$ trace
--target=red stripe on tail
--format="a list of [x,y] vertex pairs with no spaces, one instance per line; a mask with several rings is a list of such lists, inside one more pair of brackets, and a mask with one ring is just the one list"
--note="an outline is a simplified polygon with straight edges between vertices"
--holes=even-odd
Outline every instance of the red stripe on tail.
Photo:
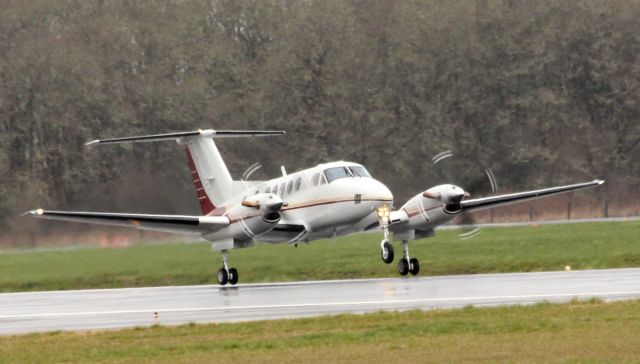
[[188,146],[185,146],[185,150],[187,158],[193,181],[194,185],[203,215],[206,215],[212,212],[215,208],[215,207],[207,195],[202,182],[198,173],[193,159]]

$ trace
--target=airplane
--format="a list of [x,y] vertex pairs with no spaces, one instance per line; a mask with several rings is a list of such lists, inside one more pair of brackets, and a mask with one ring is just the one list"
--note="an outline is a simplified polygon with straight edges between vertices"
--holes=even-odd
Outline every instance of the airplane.
[[193,235],[210,241],[212,250],[222,254],[222,266],[217,273],[219,285],[238,284],[239,276],[236,268],[230,267],[228,254],[230,250],[251,247],[257,242],[293,244],[375,230],[383,231],[380,252],[383,262],[389,264],[395,259],[392,239],[401,241],[402,257],[396,266],[400,275],[417,275],[420,269],[419,260],[409,256],[409,241],[435,236],[434,229],[462,213],[479,211],[602,185],[603,180],[472,199],[464,189],[452,184],[437,185],[417,194],[398,209],[393,209],[393,195],[385,185],[372,177],[362,164],[343,161],[326,163],[290,174],[282,166],[282,176],[265,181],[233,180],[213,139],[283,135],[286,131],[230,130],[208,130],[193,131],[96,140],[90,141],[86,145],[175,141],[184,148],[202,215],[173,215],[64,211],[37,209],[24,214],[39,218],[126,227],[155,231]]

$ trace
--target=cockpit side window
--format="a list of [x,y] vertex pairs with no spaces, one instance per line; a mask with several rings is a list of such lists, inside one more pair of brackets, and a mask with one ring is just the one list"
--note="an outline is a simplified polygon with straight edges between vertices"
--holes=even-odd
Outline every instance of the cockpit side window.
[[319,182],[320,176],[320,175],[321,174],[317,173],[313,175],[312,180],[312,184],[315,186],[317,186]]
[[327,179],[328,183],[330,183],[335,180],[341,178],[351,177],[351,173],[347,167],[333,167],[335,168],[330,168],[325,170],[324,173]]
[[349,167],[352,172],[354,176],[359,177],[368,177],[370,178],[371,176],[366,169],[362,166],[353,166]]

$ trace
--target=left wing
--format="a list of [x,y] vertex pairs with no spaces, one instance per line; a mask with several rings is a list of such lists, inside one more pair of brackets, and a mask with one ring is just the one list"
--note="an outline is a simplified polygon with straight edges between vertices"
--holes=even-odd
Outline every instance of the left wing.
[[603,180],[595,180],[590,182],[576,184],[523,192],[489,197],[466,200],[462,200],[460,203],[462,210],[470,212],[483,210],[500,206],[508,205],[525,201],[553,195],[565,193],[577,190],[600,186],[606,182]]
[[39,209],[30,211],[24,214],[39,218],[113,226],[130,227],[145,230],[174,233],[198,235],[206,233],[214,232],[230,224],[229,219],[225,216],[200,216],[178,215],[133,214],[127,213],[82,212],[64,211],[53,211]]

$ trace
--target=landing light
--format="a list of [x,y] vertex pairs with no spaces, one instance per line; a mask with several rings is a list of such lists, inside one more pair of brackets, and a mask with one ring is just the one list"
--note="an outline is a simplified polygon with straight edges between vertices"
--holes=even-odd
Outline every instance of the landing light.
[[386,205],[381,207],[377,210],[377,212],[378,216],[382,218],[383,217],[388,217],[390,216],[390,212],[389,209]]

